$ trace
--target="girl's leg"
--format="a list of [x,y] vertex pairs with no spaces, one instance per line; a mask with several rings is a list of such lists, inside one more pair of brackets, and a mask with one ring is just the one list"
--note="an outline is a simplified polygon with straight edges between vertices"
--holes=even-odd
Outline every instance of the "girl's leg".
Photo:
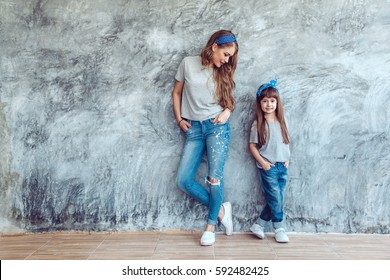
[[202,134],[202,130],[200,122],[195,122],[191,121],[192,128],[186,132],[186,137],[187,137],[179,166],[176,182],[178,187],[185,192],[203,204],[209,207],[209,194],[207,190],[202,186],[194,181],[195,175],[201,161],[205,146],[205,142]]
[[272,220],[275,231],[275,237],[276,241],[282,243],[286,243],[290,241],[284,229],[283,222],[283,212],[284,190],[286,185],[287,179],[287,171],[283,164],[277,162],[274,167],[267,171],[261,170],[262,185],[267,203],[271,211]]
[[270,207],[267,202],[266,204],[262,211],[260,217],[260,221],[258,222],[264,221],[268,222],[269,221],[272,219],[272,212]]
[[224,187],[223,180],[224,166],[230,141],[230,127],[229,123],[218,125],[211,122],[213,121],[205,122],[205,127],[206,145],[209,169],[209,175],[205,178],[210,190],[210,196],[208,220],[207,224],[215,226],[217,223],[217,218],[220,211],[224,195]]
[[[287,168],[281,163],[277,163],[276,166],[278,170],[278,178],[277,176],[279,187],[279,195],[282,207],[283,207],[284,203],[284,193],[287,181],[288,176],[287,173]],[[281,220],[276,220],[272,223],[276,233],[275,237],[278,242],[282,242],[284,243],[289,241],[284,229],[283,215]]]
[[281,163],[278,163],[278,171],[279,169],[278,177],[279,189],[281,200],[282,207],[284,204],[284,195],[287,182],[288,176],[287,168]]
[[274,165],[271,169],[266,171],[262,169],[259,170],[261,177],[261,185],[264,191],[264,194],[267,204],[261,215],[261,219],[267,221],[271,219],[274,222],[281,222],[283,219],[283,196],[280,190],[278,179],[278,165]]

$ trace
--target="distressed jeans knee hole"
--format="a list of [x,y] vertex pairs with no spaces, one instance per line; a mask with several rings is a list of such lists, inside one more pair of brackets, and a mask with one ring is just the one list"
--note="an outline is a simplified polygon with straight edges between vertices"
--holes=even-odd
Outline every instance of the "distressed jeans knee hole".
[[208,177],[205,178],[206,183],[207,183],[211,186],[220,186],[221,183],[220,182],[218,179],[212,178],[208,176]]

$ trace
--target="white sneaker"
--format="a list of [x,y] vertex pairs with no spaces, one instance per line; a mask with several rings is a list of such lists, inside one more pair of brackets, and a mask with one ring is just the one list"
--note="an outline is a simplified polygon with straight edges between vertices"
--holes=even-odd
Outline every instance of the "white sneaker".
[[214,245],[215,241],[215,232],[205,231],[202,236],[200,242],[202,246],[210,246]]
[[262,239],[264,239],[265,235],[264,232],[264,228],[261,226],[255,223],[255,225],[254,223],[250,229],[251,232],[259,238]]
[[224,212],[225,210],[224,216],[221,221],[221,224],[224,226],[226,235],[231,235],[233,234],[233,230],[232,211],[232,207],[230,202],[226,202],[221,205],[224,207]]
[[276,229],[275,230],[275,240],[280,243],[288,243],[289,241],[289,239],[284,229],[285,228],[278,228]]

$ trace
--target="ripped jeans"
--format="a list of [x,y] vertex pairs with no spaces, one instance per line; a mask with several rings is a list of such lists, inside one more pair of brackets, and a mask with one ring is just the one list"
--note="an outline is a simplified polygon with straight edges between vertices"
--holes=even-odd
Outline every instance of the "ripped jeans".
[[[178,187],[185,192],[209,208],[208,219],[207,223],[211,225],[216,225],[219,212],[223,201],[224,193],[223,176],[224,166],[230,140],[230,127],[229,122],[222,124],[214,124],[212,118],[204,121],[188,121],[192,127],[185,132],[186,136],[186,140],[179,167],[176,182]],[[206,150],[208,165],[208,175],[205,180],[208,190],[194,180],[196,172],[198,168],[205,150]],[[212,179],[216,179],[215,183],[211,183]]]

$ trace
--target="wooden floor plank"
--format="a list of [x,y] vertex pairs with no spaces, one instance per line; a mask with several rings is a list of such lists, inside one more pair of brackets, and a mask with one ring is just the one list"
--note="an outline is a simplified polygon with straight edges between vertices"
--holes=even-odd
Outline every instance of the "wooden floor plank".
[[267,233],[265,239],[261,240],[250,233],[238,233],[228,236],[221,233],[216,233],[216,242],[214,246],[200,246],[199,241],[202,233],[194,231],[188,232],[184,231],[158,232],[153,232],[91,233],[65,233],[4,235],[0,236],[0,259],[5,260],[153,260],[205,260],[212,259],[219,260],[223,259],[230,260],[278,260],[377,260],[390,260],[390,236],[373,234],[329,234],[293,233],[289,234],[290,242],[285,244],[276,243],[272,233]]

